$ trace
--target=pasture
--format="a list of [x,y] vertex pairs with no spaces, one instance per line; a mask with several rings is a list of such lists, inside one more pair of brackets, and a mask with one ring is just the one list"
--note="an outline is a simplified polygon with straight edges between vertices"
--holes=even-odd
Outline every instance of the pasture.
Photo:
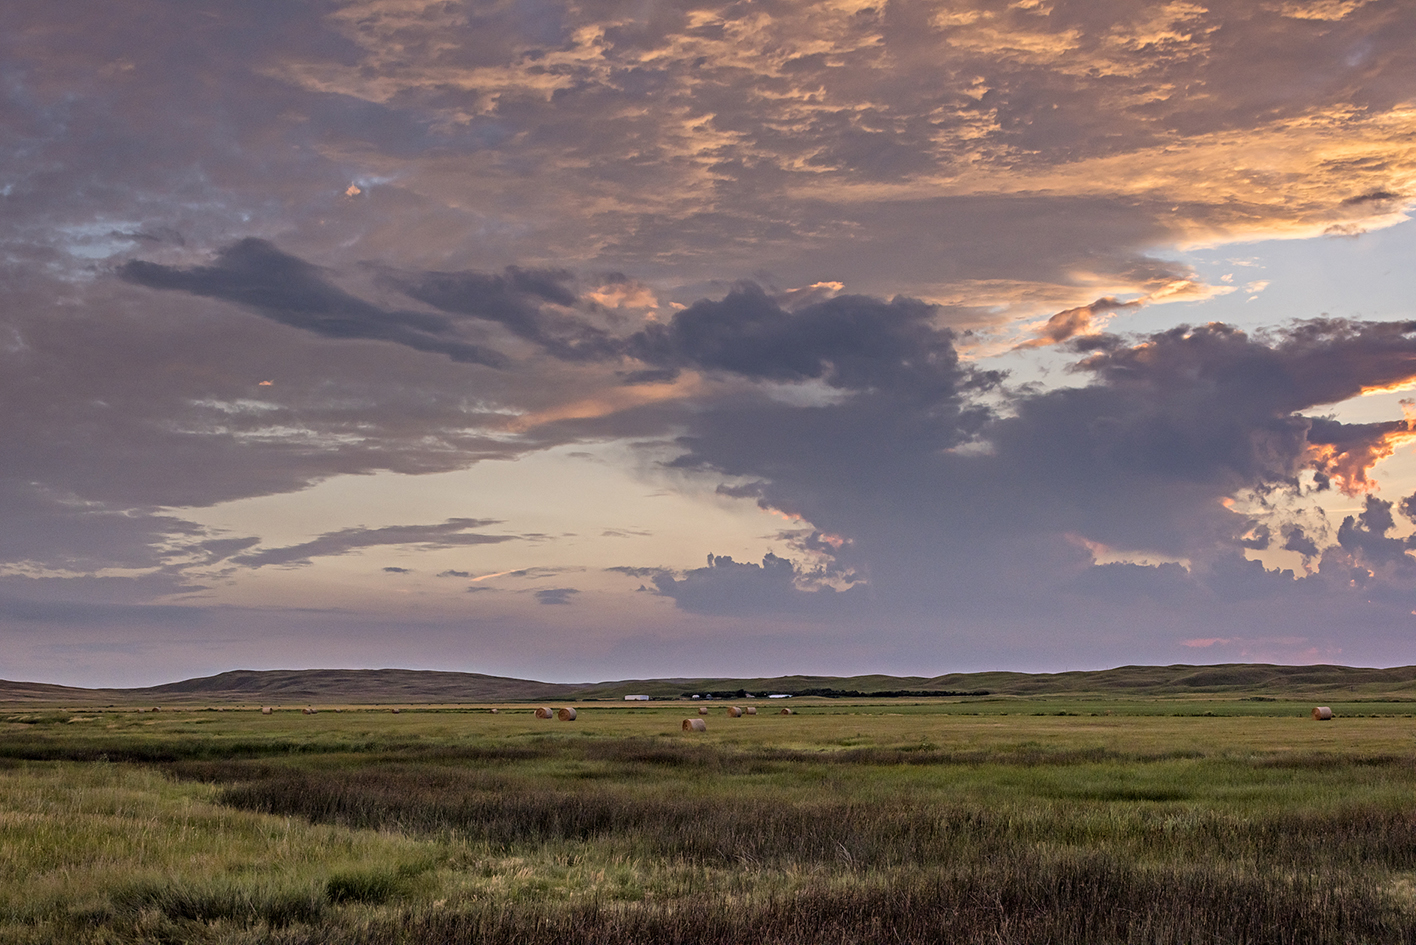
[[680,730],[699,702],[578,703],[575,722],[533,718],[531,705],[378,707],[323,706],[312,716],[291,705],[264,716],[255,706],[0,709],[0,942],[546,943],[991,943],[1416,942],[1416,702],[1327,700],[1337,718],[1315,723],[1310,702],[1268,698],[991,698],[936,700],[791,700],[795,715],[776,715],[782,701],[754,700],[760,714],[729,719],[724,702],[710,702],[706,733]]

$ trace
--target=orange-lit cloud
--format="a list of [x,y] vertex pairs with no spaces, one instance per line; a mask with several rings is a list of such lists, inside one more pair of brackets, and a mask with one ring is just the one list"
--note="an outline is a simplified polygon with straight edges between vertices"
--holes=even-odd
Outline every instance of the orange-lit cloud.
[[[1024,304],[1034,282],[1068,311],[1087,302],[1069,272],[998,277],[983,264],[939,280],[930,259],[963,258],[978,227],[1014,200],[1065,200],[1083,226],[1125,225],[1138,242],[1090,255],[1107,264],[1106,294],[1163,294],[1124,273],[1131,249],[1373,230],[1400,221],[1416,187],[1416,108],[1405,95],[1355,104],[1348,86],[1316,84],[1305,100],[1282,71],[1254,73],[1245,61],[1276,47],[1275,63],[1291,71],[1306,49],[1333,56],[1319,38],[1330,22],[1383,21],[1382,5],[1353,0],[1272,3],[1243,9],[1181,1],[1133,6],[1115,16],[1036,3],[937,5],[901,38],[875,3],[791,1],[767,7],[727,4],[656,15],[652,29],[632,11],[597,17],[596,8],[570,4],[558,10],[558,42],[547,44],[485,30],[482,11],[436,3],[353,0],[323,20],[359,52],[350,59],[288,53],[263,65],[265,74],[298,89],[396,107],[411,102],[436,126],[456,133],[485,120],[508,129],[508,108],[540,127],[554,114],[557,136],[530,135],[461,154],[443,148],[411,159],[330,141],[322,153],[382,173],[400,172],[397,188],[432,206],[476,214],[480,226],[565,261],[635,258],[682,272],[709,259],[731,259],[738,273],[789,266],[799,281],[846,281],[857,291],[885,291],[872,281],[891,269],[892,290],[945,300],[958,286],[991,284],[994,294],[973,299],[986,307]],[[898,211],[933,201],[949,222],[927,234],[935,249],[910,240]],[[449,37],[468,31],[486,35],[487,48],[474,66]],[[653,97],[626,94],[623,75],[654,76]],[[1090,219],[1100,206],[1133,209],[1131,221]],[[1032,250],[1016,238],[994,246],[1024,263]],[[1054,229],[1060,217],[1036,217],[1036,225]],[[849,275],[869,261],[865,282]],[[1282,104],[1256,109],[1250,99]]]
[[620,280],[599,286],[586,293],[587,298],[610,309],[635,308],[654,310],[659,307],[659,303],[652,289],[642,284],[629,280]]
[[704,379],[696,372],[685,372],[671,382],[609,387],[595,394],[517,417],[505,425],[509,432],[520,433],[554,422],[598,418],[654,403],[688,398],[702,391],[706,385]]
[[[1362,387],[1360,391],[1360,396],[1367,396],[1399,392],[1416,389],[1416,375],[1411,376],[1413,377],[1387,384]],[[1404,404],[1409,421],[1411,418],[1411,412],[1408,406]]]
[[494,578],[517,573],[518,569],[512,569],[499,572],[491,573],[477,576],[470,579],[473,582],[478,582]]
[[1412,429],[1412,422],[1409,418],[1400,427],[1342,444],[1313,443],[1309,449],[1309,462],[1311,467],[1329,477],[1334,485],[1344,494],[1352,496],[1370,492],[1378,487],[1378,483],[1368,475],[1377,463],[1393,455],[1400,446],[1416,440],[1416,429]]

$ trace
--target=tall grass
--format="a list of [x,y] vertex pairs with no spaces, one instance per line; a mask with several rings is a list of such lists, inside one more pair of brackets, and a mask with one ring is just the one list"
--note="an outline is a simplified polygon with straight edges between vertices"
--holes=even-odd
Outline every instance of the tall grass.
[[[1172,795],[1150,790],[1096,790],[1087,800],[1007,799],[988,804],[962,803],[936,791],[918,792],[911,782],[866,772],[854,782],[836,781],[830,790],[803,798],[778,789],[773,783],[735,783],[723,778],[689,787],[675,781],[640,783],[605,778],[557,783],[511,772],[428,765],[384,765],[357,769],[270,771],[222,789],[221,802],[240,808],[363,829],[391,828],[417,834],[455,833],[503,850],[555,841],[598,842],[627,855],[680,859],[711,865],[813,866],[839,864],[878,869],[951,864],[967,858],[988,858],[1042,845],[1102,849],[1144,860],[1240,862],[1279,870],[1371,868],[1416,871],[1416,807],[1362,802],[1308,809],[1275,805],[1257,814],[1169,799]],[[1089,771],[1077,770],[1074,779],[1084,784]]]
[[899,943],[977,945],[1013,942],[1064,945],[1169,945],[1373,942],[1410,942],[1414,927],[1375,889],[1337,888],[1314,880],[1227,876],[1210,869],[1146,870],[1099,856],[1033,857],[1009,864],[986,864],[850,884],[819,882],[793,895],[742,901],[711,892],[674,903],[625,908],[596,902],[569,906],[486,904],[455,911],[422,910],[360,929],[313,936],[302,931],[278,938],[289,945],[445,942],[484,945],[647,945],[737,945],[766,942],[788,945]]
[[190,713],[195,731],[180,719],[26,723],[0,729],[0,757],[110,758],[105,761],[0,761],[0,942],[370,944],[403,942],[632,945],[774,943],[1063,943],[1416,942],[1416,745],[1404,727],[1292,728],[1287,744],[1258,751],[1262,738],[1232,719],[1027,718],[1013,728],[948,719],[924,731],[890,715],[794,719],[774,728],[750,722],[713,738],[656,737],[653,716],[623,715],[601,728],[587,709],[585,726],[548,730],[527,720],[466,717],[462,734],[449,721],[329,714],[307,721]]
[[193,933],[193,928],[266,928],[321,921],[331,904],[359,899],[371,867],[393,884],[406,883],[433,864],[429,844],[387,833],[359,832],[242,812],[217,804],[213,787],[199,783],[177,782],[153,770],[118,764],[22,764],[0,769],[0,941],[48,943],[90,941],[208,940],[208,932]]

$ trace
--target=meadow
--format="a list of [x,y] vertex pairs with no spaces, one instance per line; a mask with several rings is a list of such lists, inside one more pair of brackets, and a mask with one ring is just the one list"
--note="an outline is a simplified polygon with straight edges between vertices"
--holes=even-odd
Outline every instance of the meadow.
[[1270,698],[1000,698],[939,700],[792,700],[795,715],[775,715],[781,703],[758,699],[759,715],[733,719],[713,703],[703,734],[680,730],[695,703],[579,704],[576,722],[533,719],[530,706],[362,707],[282,708],[267,716],[254,707],[0,709],[0,942],[425,943],[724,945],[731,943],[1240,943],[1416,942],[1416,702],[1332,701],[1334,721],[1313,722],[1310,702]]

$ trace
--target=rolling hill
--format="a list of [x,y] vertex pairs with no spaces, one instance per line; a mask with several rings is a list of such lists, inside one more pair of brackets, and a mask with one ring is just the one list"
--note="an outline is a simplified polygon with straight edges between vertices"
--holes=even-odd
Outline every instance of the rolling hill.
[[1416,666],[1380,669],[1327,665],[1285,666],[1264,664],[1178,665],[1164,666],[1127,666],[1104,670],[1043,674],[992,672],[900,677],[880,675],[737,678],[674,678],[586,683],[552,683],[471,673],[403,669],[237,670],[150,687],[118,689],[88,689],[40,683],[0,680],[0,702],[34,705],[99,705],[236,703],[452,704],[525,701],[620,700],[625,694],[640,693],[659,698],[676,698],[690,692],[754,692],[864,694],[900,692],[1005,696],[1098,695],[1146,697],[1208,694],[1416,699]]

